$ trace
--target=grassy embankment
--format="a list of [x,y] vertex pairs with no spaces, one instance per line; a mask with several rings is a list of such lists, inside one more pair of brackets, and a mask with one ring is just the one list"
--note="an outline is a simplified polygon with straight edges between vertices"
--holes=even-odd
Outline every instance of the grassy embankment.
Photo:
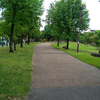
[[34,71],[31,68],[31,64],[33,53],[33,47],[37,44],[39,43],[33,43],[35,44],[31,44],[29,45],[25,44],[23,48],[20,48],[18,44],[17,47],[17,51],[16,51],[13,53],[9,53],[9,48],[7,47],[0,48],[0,100],[9,100],[13,98],[13,99],[16,98],[19,100],[24,100],[26,96],[30,89],[31,75],[31,71]]
[[[60,46],[57,46],[57,44],[52,44],[51,46],[57,49],[69,54],[78,59],[84,62],[97,67],[100,69],[100,57],[95,57],[91,56],[91,53],[81,52],[77,53],[77,51],[71,50],[69,49],[74,49],[77,50],[77,43],[75,42],[70,42],[69,44],[69,48],[68,50],[61,47],[62,46],[66,46],[66,43],[60,43]],[[98,53],[100,51],[96,49],[98,48],[90,45],[81,44],[80,42],[79,50],[85,51]]]

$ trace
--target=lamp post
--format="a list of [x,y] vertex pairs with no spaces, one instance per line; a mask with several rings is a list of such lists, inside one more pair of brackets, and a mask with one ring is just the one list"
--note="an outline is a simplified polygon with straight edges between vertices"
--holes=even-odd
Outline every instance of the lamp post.
[[77,50],[77,54],[79,51],[79,42],[80,34],[80,30],[81,18],[81,12],[83,8],[84,7],[79,7],[80,13],[80,17],[79,24],[79,28],[78,39]]
[[[100,54],[100,50],[99,48],[99,52]],[[100,0],[99,1],[100,3]]]

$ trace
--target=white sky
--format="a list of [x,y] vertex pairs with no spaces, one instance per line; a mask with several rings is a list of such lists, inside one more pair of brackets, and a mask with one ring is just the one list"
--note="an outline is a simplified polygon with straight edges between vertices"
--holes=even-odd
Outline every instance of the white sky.
[[[85,2],[86,4],[87,10],[89,11],[89,15],[90,21],[89,28],[92,30],[100,30],[100,4],[99,0],[82,0],[84,4]],[[46,11],[48,8],[49,10],[50,3],[56,1],[54,0],[44,0],[44,7],[45,11],[42,17],[41,18],[45,20],[47,12],[46,14]],[[44,26],[47,24],[44,22],[42,22],[42,25]],[[41,31],[42,30],[45,28],[41,27]],[[59,0],[55,0],[57,1]]]

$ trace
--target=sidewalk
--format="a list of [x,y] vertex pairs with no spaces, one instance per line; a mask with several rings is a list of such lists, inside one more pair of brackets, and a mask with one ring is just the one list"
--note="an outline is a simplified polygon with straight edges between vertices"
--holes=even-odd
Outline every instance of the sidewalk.
[[62,51],[57,50],[50,46],[51,43],[44,43],[35,46],[33,58],[33,68],[32,77],[31,90],[26,100],[100,100],[100,70],[93,66],[87,64],[67,54],[62,52]]

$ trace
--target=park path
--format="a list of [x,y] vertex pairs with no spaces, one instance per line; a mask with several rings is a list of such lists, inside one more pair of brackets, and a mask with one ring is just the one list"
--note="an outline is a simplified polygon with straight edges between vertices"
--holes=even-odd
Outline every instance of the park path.
[[64,53],[63,52],[53,48],[53,47],[49,46],[52,44],[50,43],[43,43],[35,46],[34,51],[32,65],[33,63],[33,68],[32,77],[31,90],[26,100],[100,100],[100,70],[93,66],[87,64],[73,57],[68,54]]

